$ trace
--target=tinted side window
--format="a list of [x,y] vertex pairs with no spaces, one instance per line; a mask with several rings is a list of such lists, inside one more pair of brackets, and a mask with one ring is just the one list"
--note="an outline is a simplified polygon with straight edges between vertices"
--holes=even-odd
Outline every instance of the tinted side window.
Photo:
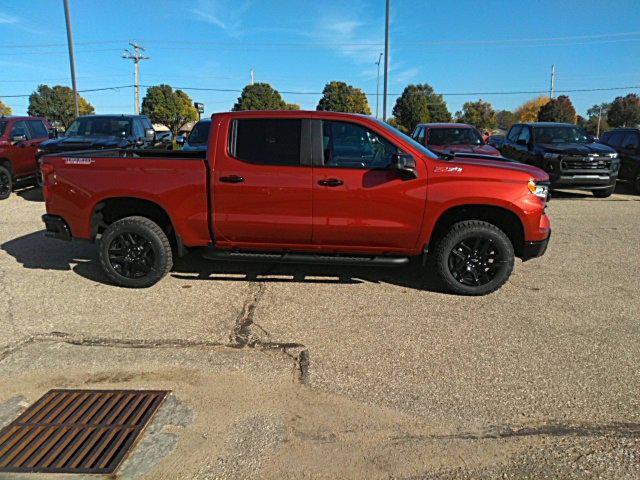
[[301,124],[301,120],[289,119],[243,119],[234,121],[235,126],[232,130],[231,154],[241,160],[257,164],[291,166],[300,165]]
[[511,129],[507,137],[508,140],[512,142],[516,142],[522,128],[522,126],[520,125],[516,125],[511,128]]
[[633,132],[625,134],[622,144],[621,143],[622,148],[637,148],[639,145],[639,138],[638,133]]
[[325,166],[357,168],[385,168],[389,166],[392,160],[392,155],[398,152],[398,148],[376,133],[366,128],[356,124],[345,122],[323,121],[323,138],[324,160]]
[[19,135],[24,135],[28,140],[30,137],[26,124],[26,122],[22,121],[14,122],[11,132],[10,136],[13,137]]
[[624,138],[625,134],[622,132],[613,132],[608,140],[607,144],[615,148],[617,148],[621,147],[623,138]]
[[522,127],[522,128],[521,132],[518,137],[518,140],[523,140],[527,142],[527,143],[530,141],[531,137],[530,130],[527,126]]
[[426,131],[427,131],[426,127],[420,127],[420,130],[416,139],[420,144],[424,145],[425,143]]
[[145,130],[149,129],[153,129],[153,126],[151,122],[148,118],[144,117],[142,118],[141,119],[142,125]]
[[601,135],[600,142],[608,145],[611,134],[611,132],[607,132]]
[[28,120],[27,123],[33,139],[37,139],[42,138],[48,138],[48,131],[44,124],[41,120]]
[[139,119],[134,119],[133,124],[133,134],[136,139],[145,137],[144,130],[142,123]]

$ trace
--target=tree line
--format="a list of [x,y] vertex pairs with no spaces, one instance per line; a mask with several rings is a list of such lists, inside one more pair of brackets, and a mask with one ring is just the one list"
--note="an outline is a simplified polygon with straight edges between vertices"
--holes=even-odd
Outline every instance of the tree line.
[[[436,93],[429,84],[409,84],[397,99],[388,123],[407,133],[411,133],[419,123],[456,121],[470,124],[483,131],[508,130],[515,122],[551,121],[577,124],[583,127],[591,134],[605,131],[612,127],[626,127],[640,125],[640,98],[636,93],[617,97],[611,102],[592,106],[585,117],[578,115],[569,97],[564,94],[554,98],[539,96],[524,103],[514,110],[495,110],[490,103],[481,99],[464,103],[461,110],[452,115],[442,95]],[[142,103],[142,114],[146,115],[155,123],[165,124],[175,135],[186,122],[197,120],[198,115],[188,94],[180,89],[174,90],[170,85],[160,85],[148,88]],[[66,130],[74,118],[73,92],[69,87],[39,85],[29,98],[28,115],[47,117],[56,126]],[[360,89],[340,81],[331,81],[325,85],[316,110],[355,113],[370,115],[371,111],[366,94]],[[278,91],[267,83],[256,83],[245,86],[233,107],[232,111],[251,110],[299,110],[299,105],[286,102]],[[96,110],[87,100],[79,96],[80,115],[92,114]],[[0,114],[8,115],[12,110],[0,101]]]

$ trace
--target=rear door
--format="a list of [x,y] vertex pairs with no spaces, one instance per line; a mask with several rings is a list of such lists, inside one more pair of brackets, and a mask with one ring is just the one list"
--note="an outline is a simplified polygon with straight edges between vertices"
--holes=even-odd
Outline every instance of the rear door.
[[426,168],[417,158],[418,178],[405,178],[389,168],[393,154],[399,153],[399,148],[382,134],[359,124],[346,121],[323,121],[315,120],[312,125],[312,139],[314,163],[313,176],[313,244],[349,251],[397,252],[414,249],[419,236],[426,200]]
[[214,231],[216,240],[221,246],[235,246],[252,247],[256,249],[287,246],[302,246],[310,244],[312,235],[312,171],[309,146],[308,120],[289,118],[263,118],[241,117],[224,121],[216,131],[217,136],[213,180]]

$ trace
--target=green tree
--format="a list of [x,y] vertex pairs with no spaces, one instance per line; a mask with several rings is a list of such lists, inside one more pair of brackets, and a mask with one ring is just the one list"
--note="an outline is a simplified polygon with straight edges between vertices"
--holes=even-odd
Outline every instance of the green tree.
[[[51,87],[47,85],[39,85],[36,90],[29,96],[29,105],[27,111],[29,115],[45,117],[56,126],[65,128],[68,128],[75,118],[75,106],[73,92],[71,88],[58,85]],[[86,100],[82,96],[78,95],[79,111],[79,115],[86,115],[95,113],[94,107]]]
[[181,127],[187,122],[197,120],[198,114],[189,96],[183,90],[175,90],[169,85],[164,84],[157,86],[149,87],[143,100],[142,105],[142,114],[148,116],[153,123],[160,123],[165,125],[176,135]]
[[447,122],[451,121],[451,115],[442,96],[435,93],[434,89],[429,84],[423,84],[413,85],[406,86],[401,96],[397,99],[392,113],[402,130],[409,133],[413,132],[417,124],[425,122]]
[[610,127],[607,120],[607,114],[611,104],[605,102],[599,105],[597,103],[587,110],[587,118],[583,118],[583,122],[579,123],[590,135],[598,136],[603,132],[609,129]]
[[300,110],[300,105],[292,103],[286,103],[284,109],[285,110]]
[[629,94],[623,97],[617,97],[612,103],[608,111],[607,119],[610,125],[614,127],[633,127],[640,124],[640,97],[635,94]]
[[498,128],[505,131],[509,130],[512,125],[518,121],[516,114],[514,112],[506,110],[501,110],[496,113],[496,119]]
[[546,105],[550,100],[549,98],[544,96],[540,96],[524,103],[513,112],[516,117],[516,121],[521,122],[533,122],[537,121],[539,112],[542,106]]
[[538,121],[557,122],[569,123],[576,124],[576,112],[568,96],[562,95],[552,99],[546,104],[540,108],[538,115]]
[[278,91],[274,89],[267,83],[256,83],[254,84],[245,86],[241,94],[233,108],[233,111],[254,110],[285,110],[287,105]]
[[323,90],[323,95],[318,104],[317,111],[327,111],[356,113],[370,115],[371,111],[365,93],[360,89],[339,81],[333,81],[326,84]]
[[0,100],[0,116],[11,115],[12,111],[11,107],[10,107],[6,105]]
[[496,114],[491,104],[480,99],[476,102],[468,102],[464,103],[462,111],[456,114],[457,120],[474,126],[483,132],[487,131],[491,131],[496,128],[497,124]]

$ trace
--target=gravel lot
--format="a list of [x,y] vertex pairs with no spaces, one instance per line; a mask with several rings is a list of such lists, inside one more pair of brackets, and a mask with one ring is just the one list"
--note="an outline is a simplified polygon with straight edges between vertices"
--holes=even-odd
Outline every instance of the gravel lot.
[[557,194],[549,208],[554,233],[546,257],[518,264],[511,280],[500,292],[481,298],[456,297],[439,291],[436,280],[414,268],[400,270],[212,263],[193,255],[179,261],[172,275],[150,290],[128,290],[109,285],[99,269],[95,248],[88,244],[62,242],[45,238],[39,216],[45,211],[39,190],[26,189],[0,204],[0,427],[10,422],[19,412],[51,388],[167,388],[174,392],[137,448],[119,470],[123,478],[171,479],[264,477],[269,478],[640,478],[640,198],[622,190],[609,199],[599,201],[584,193]]

